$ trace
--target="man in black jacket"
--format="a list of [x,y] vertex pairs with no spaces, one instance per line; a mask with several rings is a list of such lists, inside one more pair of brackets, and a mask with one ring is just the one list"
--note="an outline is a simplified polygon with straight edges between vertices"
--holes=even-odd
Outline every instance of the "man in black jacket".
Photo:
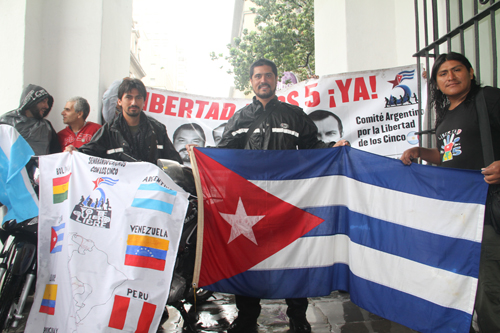
[[[122,113],[99,129],[94,135],[90,142],[79,148],[78,151],[90,155],[124,161],[130,161],[134,160],[150,162],[156,164],[158,158],[174,160],[182,164],[182,160],[168,137],[165,126],[153,118],[146,116],[142,110],[147,96],[146,89],[143,83],[138,79],[125,78],[119,87],[118,92],[118,104],[122,109]],[[65,151],[73,151],[77,149],[73,146],[68,146]]]
[[60,152],[62,151],[56,133],[51,124],[46,118],[51,110],[54,100],[52,96],[42,87],[35,85],[29,84],[23,91],[20,102],[20,106],[16,109],[9,112],[0,117],[0,123],[8,124],[14,127],[29,144],[37,156]]
[[279,101],[275,94],[277,82],[277,69],[274,63],[266,59],[259,59],[250,68],[250,79],[255,95],[252,103],[237,111],[231,118],[225,128],[223,136],[217,147],[222,148],[272,150],[295,149],[311,149],[347,145],[347,141],[332,142],[328,144],[318,139],[318,131],[316,126],[300,107]]
[[[277,98],[275,94],[277,83],[277,67],[273,62],[266,59],[259,59],[250,68],[250,79],[255,96],[252,103],[237,111],[229,121],[225,128],[222,138],[217,147],[222,148],[272,150],[323,148],[341,146],[350,144],[345,140],[328,144],[318,139],[318,130],[313,122],[300,107],[281,102]],[[227,333],[257,332],[257,319],[261,311],[260,299],[246,296],[236,295],[236,305],[239,311],[237,319],[230,326]],[[307,298],[285,299],[288,306],[287,314],[290,319],[290,327],[293,332],[306,333],[311,332],[311,327],[306,318],[306,312],[308,305]]]

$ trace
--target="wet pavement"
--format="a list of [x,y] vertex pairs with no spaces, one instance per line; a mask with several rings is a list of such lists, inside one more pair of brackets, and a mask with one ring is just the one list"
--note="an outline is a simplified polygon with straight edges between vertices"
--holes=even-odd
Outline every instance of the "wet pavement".
[[[312,332],[317,333],[333,332],[338,333],[406,333],[414,331],[401,325],[382,318],[360,308],[350,301],[349,294],[334,292],[326,297],[309,298],[309,305],[307,313],[307,317],[312,327]],[[206,303],[196,308],[187,304],[185,308],[190,314],[198,314],[198,319],[196,326],[198,332],[224,332],[237,315],[237,311],[234,300],[234,295],[216,293]],[[270,332],[281,333],[289,332],[288,319],[286,315],[286,303],[282,300],[261,300],[262,310],[258,321],[258,333],[266,333]],[[166,333],[183,332],[184,321],[177,310],[172,307],[168,307],[169,313],[169,319],[158,329],[157,333]],[[16,329],[6,330],[2,333],[24,333],[24,322]],[[26,311],[27,316],[33,297],[29,297]]]
[[[350,301],[349,294],[334,292],[327,297],[309,298],[309,305],[307,313],[307,317],[312,327],[312,333],[324,333],[328,332],[341,333],[405,333],[414,331],[401,325],[382,318],[360,308]],[[234,301],[234,296],[227,294],[216,293],[207,303],[197,307],[195,312],[186,305],[186,309],[191,313],[196,312],[199,316],[197,327],[197,332],[221,332],[226,330],[233,319],[237,316],[237,312]],[[286,312],[287,307],[284,300],[261,300],[262,310],[258,321],[258,327],[259,333],[276,332],[289,332],[288,319]],[[177,332],[182,332],[183,320],[176,308],[169,307],[169,319],[158,329],[158,333]]]
[[[335,291],[325,297],[309,298],[309,305],[307,313],[307,317],[312,327],[312,333],[324,333],[328,332],[339,333],[402,333],[417,332],[402,325],[389,321],[360,308],[351,302],[348,294]],[[196,327],[197,332],[224,332],[237,315],[237,311],[234,300],[234,295],[216,293],[206,303],[196,308],[187,304],[185,308],[190,315],[194,314],[198,316]],[[258,333],[266,333],[270,332],[281,333],[289,332],[288,319],[286,315],[286,305],[284,300],[261,300],[262,310],[258,321]],[[158,329],[157,333],[166,333],[183,332],[184,321],[177,310],[172,307],[167,307],[169,311],[169,319]],[[23,333],[26,318],[17,329],[5,330],[1,333]],[[29,297],[25,313],[27,318],[33,297]]]

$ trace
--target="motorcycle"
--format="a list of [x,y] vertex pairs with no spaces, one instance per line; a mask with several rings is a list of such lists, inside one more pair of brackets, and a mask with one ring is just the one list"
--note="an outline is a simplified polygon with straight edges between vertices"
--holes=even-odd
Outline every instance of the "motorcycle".
[[[0,256],[0,330],[10,328],[16,328],[24,317],[23,312],[28,297],[34,290],[37,268],[37,243],[38,217],[35,217],[18,223],[16,220],[9,220],[3,223],[1,232],[3,246]],[[39,175],[38,162],[37,158],[32,158],[26,167],[32,185],[38,196],[38,179]]]
[[[174,182],[190,194],[188,210],[185,219],[173,275],[167,304],[176,308],[180,313],[184,321],[184,329],[192,332],[196,332],[196,323],[198,319],[195,314],[186,311],[185,306],[187,303],[194,304],[201,304],[205,302],[212,296],[213,292],[199,288],[195,290],[191,285],[194,271],[194,266],[196,253],[198,206],[198,201],[196,195],[196,189],[192,169],[172,160],[160,159],[158,165]],[[162,325],[168,318],[168,312],[165,312],[161,322]]]

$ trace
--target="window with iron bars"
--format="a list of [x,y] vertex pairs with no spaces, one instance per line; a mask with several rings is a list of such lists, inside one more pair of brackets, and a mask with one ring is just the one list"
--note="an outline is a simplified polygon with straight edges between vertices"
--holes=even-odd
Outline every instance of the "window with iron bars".
[[[498,48],[497,37],[500,33],[500,1],[490,0],[414,0],[416,32],[416,51],[418,77],[421,81],[423,72],[430,72],[435,58],[440,54],[453,51],[464,54],[472,64],[478,81],[482,85],[488,85],[498,87]],[[435,116],[428,106],[419,105],[419,108],[425,107],[429,116],[424,120],[419,118],[419,132],[423,134],[433,134]],[[427,147],[432,147],[436,144],[432,135],[425,135],[420,144]],[[418,91],[419,97],[422,91]]]

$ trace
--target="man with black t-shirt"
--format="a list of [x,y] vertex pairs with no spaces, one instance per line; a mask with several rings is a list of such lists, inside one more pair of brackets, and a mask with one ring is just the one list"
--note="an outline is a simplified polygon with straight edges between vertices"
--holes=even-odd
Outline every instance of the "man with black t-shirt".
[[[445,167],[465,169],[482,170],[485,182],[491,185],[500,183],[500,89],[489,87],[480,88],[476,81],[470,62],[463,55],[453,52],[441,55],[435,60],[430,79],[431,105],[436,111],[436,128],[437,148],[432,149],[420,147],[410,148],[402,154],[401,159],[408,166],[415,158],[420,158],[428,162]],[[500,332],[500,235],[495,232],[490,220],[486,217],[484,224],[479,271],[478,285],[475,308],[477,313],[478,325],[481,332]],[[488,113],[495,161],[489,165],[485,165],[483,154],[480,129],[475,99],[482,88]]]

